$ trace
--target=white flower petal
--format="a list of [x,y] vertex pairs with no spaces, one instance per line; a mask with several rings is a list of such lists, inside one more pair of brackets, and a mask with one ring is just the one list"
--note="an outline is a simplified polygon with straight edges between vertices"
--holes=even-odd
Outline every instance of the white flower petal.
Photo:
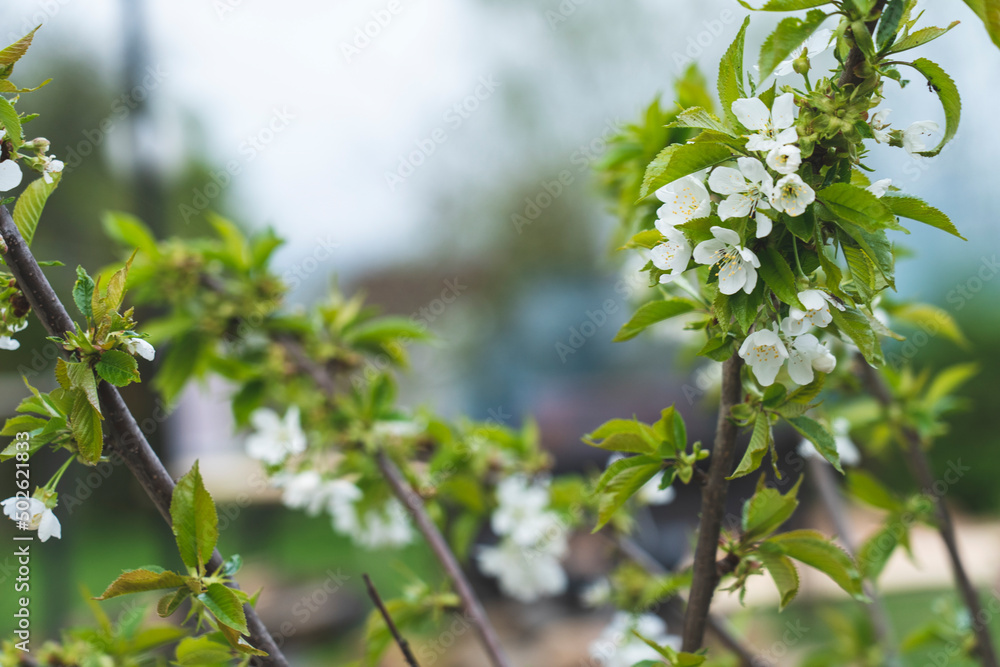
[[773,224],[771,219],[758,211],[756,215],[757,228],[756,233],[756,238],[763,238],[769,235],[772,230]]
[[693,256],[697,263],[705,265],[713,265],[719,261],[725,248],[726,244],[722,241],[716,238],[699,243],[694,249]]
[[794,94],[790,93],[786,93],[775,97],[770,116],[774,130],[783,130],[792,126],[795,121],[794,113],[795,109]]
[[738,218],[748,216],[753,208],[754,200],[742,194],[733,194],[718,205],[718,215],[721,220],[726,220],[732,218]]
[[711,190],[719,194],[726,195],[746,192],[748,188],[747,180],[741,170],[723,166],[715,168],[709,177],[708,183]]
[[717,239],[730,246],[739,246],[741,241],[738,233],[732,230],[718,226],[713,226],[709,229]]
[[16,161],[8,159],[0,163],[0,192],[4,192],[12,189],[16,187],[21,183],[23,176],[19,166]]
[[739,170],[746,179],[754,183],[762,183],[769,179],[769,175],[761,162],[757,158],[742,157],[737,160]]
[[764,130],[768,128],[771,120],[771,114],[763,102],[757,98],[742,98],[733,102],[731,106],[732,111],[742,125],[751,130]]

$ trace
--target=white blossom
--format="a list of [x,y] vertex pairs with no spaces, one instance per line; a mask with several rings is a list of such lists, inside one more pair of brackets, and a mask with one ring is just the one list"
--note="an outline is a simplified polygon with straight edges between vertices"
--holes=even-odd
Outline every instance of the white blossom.
[[804,333],[811,327],[825,328],[832,322],[833,318],[829,308],[831,304],[839,310],[843,311],[845,307],[824,291],[811,289],[798,292],[798,299],[806,309],[805,311],[794,307],[790,308],[789,316],[782,323],[782,329],[793,337]]
[[793,173],[785,176],[776,182],[770,198],[770,203],[775,208],[793,217],[800,216],[806,211],[807,207],[815,201],[815,191],[797,175]]
[[883,197],[888,191],[892,183],[892,178],[885,178],[874,182],[866,188],[867,191],[872,193],[878,198]]
[[354,503],[362,497],[362,493],[358,487],[349,481],[341,479],[324,479],[320,473],[314,470],[308,470],[292,475],[282,476],[277,483],[283,490],[282,502],[288,507],[294,509],[303,509],[309,516],[315,516],[325,509],[334,517],[334,526],[340,533],[352,533],[357,525]]
[[55,155],[50,155],[42,158],[42,166],[43,170],[42,177],[46,184],[52,184],[54,179],[53,180],[52,174],[62,172],[64,168],[64,163],[60,160],[55,159]]
[[6,350],[10,350],[10,351],[19,349],[20,345],[19,341],[11,337],[3,334],[0,338],[0,349]]
[[794,124],[794,94],[786,93],[775,98],[770,111],[759,98],[741,98],[732,103],[731,108],[734,114],[742,125],[757,132],[748,136],[746,148],[751,151],[769,151],[775,147],[793,143],[799,139]]
[[635,497],[640,504],[649,505],[665,505],[671,503],[676,497],[676,491],[673,486],[668,486],[663,489],[659,488],[663,478],[663,473],[660,473],[646,483],[636,492]]
[[798,170],[801,165],[801,152],[799,148],[793,145],[784,145],[773,148],[768,154],[766,160],[769,167],[780,174],[786,175],[794,173]]
[[23,175],[19,166],[15,160],[8,159],[0,163],[0,192],[5,192],[16,187],[21,183]]
[[814,378],[814,370],[827,373],[833,371],[836,365],[836,358],[823,343],[819,342],[815,335],[806,333],[792,338],[787,345],[788,355],[788,367],[789,375],[793,381],[801,385],[809,384]]
[[890,140],[890,125],[888,121],[888,117],[892,109],[886,108],[878,111],[871,117],[870,124],[875,139],[880,143],[888,143]]
[[930,137],[935,132],[939,130],[939,126],[936,122],[930,121],[919,121],[912,124],[904,131],[902,139],[903,146],[912,156],[928,149],[923,139]]
[[395,499],[391,499],[380,509],[370,509],[364,515],[360,524],[352,535],[357,543],[369,549],[377,549],[387,547],[397,548],[409,544],[413,539],[413,530],[405,508]]
[[657,616],[648,613],[636,616],[623,612],[616,612],[611,622],[595,641],[591,643],[589,650],[592,660],[603,667],[632,667],[637,663],[647,660],[662,662],[661,656],[652,648],[635,635],[634,631],[660,646],[668,646],[679,651],[681,647],[681,637],[668,635],[665,623]]
[[274,465],[281,463],[289,456],[303,452],[307,445],[306,437],[301,427],[299,407],[293,406],[287,410],[284,418],[279,417],[274,411],[267,408],[261,408],[252,413],[250,420],[255,432],[247,437],[246,448],[248,455],[267,464]]
[[757,269],[760,265],[760,261],[752,251],[742,246],[739,235],[735,231],[712,225],[711,230],[715,238],[698,244],[693,253],[695,261],[700,264],[712,266],[718,264],[718,281],[720,293],[731,295],[742,289],[747,294],[752,293],[757,281]]
[[773,180],[760,161],[754,158],[742,157],[737,160],[738,169],[727,167],[718,167],[712,171],[708,181],[709,187],[716,193],[728,196],[718,206],[719,217],[723,220],[748,216],[758,208],[770,208],[768,202],[773,186]]
[[2,501],[4,514],[19,524],[23,522],[27,525],[26,530],[38,531],[40,541],[45,542],[52,537],[61,538],[61,525],[54,513],[44,502],[36,498],[23,498],[13,497]]
[[794,72],[793,62],[804,55],[810,59],[828,50],[833,44],[832,38],[834,33],[829,29],[821,29],[808,38],[805,42],[793,51],[790,57],[778,64],[773,73],[775,77],[784,76]]
[[588,608],[596,608],[608,603],[610,601],[612,591],[610,582],[606,577],[602,577],[587,585],[580,594],[580,600],[583,605]]
[[123,343],[126,349],[130,354],[137,355],[149,361],[153,360],[155,356],[155,349],[150,343],[143,339],[138,337],[130,337],[124,339]]
[[[836,448],[842,465],[854,467],[861,463],[861,455],[858,448],[849,436],[850,422],[846,418],[838,417],[833,420],[831,424]],[[803,440],[798,447],[799,455],[805,457],[820,456],[811,442],[807,440]]]
[[527,604],[542,597],[557,595],[565,591],[567,586],[567,576],[560,563],[560,558],[565,554],[567,547],[565,537],[544,540],[533,547],[523,547],[509,538],[501,541],[497,546],[481,546],[476,555],[479,568],[484,574],[497,578],[500,588],[505,594]]
[[693,175],[688,175],[658,189],[655,194],[664,204],[658,210],[658,219],[655,224],[657,229],[662,233],[667,229],[691,220],[708,217],[711,212],[711,200],[708,192],[700,179]]
[[772,384],[785,361],[789,356],[788,350],[778,334],[776,325],[771,329],[760,329],[747,336],[739,350],[739,355],[753,371],[755,377],[762,386],[768,386]]
[[527,547],[536,544],[560,523],[559,516],[548,510],[550,498],[547,484],[532,483],[522,475],[513,475],[501,481],[497,488],[498,507],[491,516],[491,527],[497,535],[509,537],[516,544]]
[[659,269],[667,272],[660,276],[659,282],[665,284],[670,282],[686,270],[692,255],[692,247],[682,232],[674,228],[666,228],[663,234],[667,240],[649,250],[649,260]]

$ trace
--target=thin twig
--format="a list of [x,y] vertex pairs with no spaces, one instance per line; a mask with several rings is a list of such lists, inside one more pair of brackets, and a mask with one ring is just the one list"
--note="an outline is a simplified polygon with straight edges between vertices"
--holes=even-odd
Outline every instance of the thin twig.
[[402,652],[407,664],[413,667],[420,667],[411,650],[408,642],[400,633],[383,602],[369,575],[365,572],[362,576],[366,586],[368,594],[380,613],[390,633]]
[[[815,480],[824,506],[828,515],[831,519],[844,549],[853,557],[857,555],[858,549],[846,516],[846,509],[831,466],[817,456],[809,456],[810,477]],[[878,642],[886,653],[887,662],[892,662],[896,651],[890,618],[882,600],[873,583],[866,580],[863,584],[864,592],[872,602],[864,606],[871,622]]]
[[[934,504],[938,530],[946,546],[951,563],[954,577],[972,621],[972,628],[976,638],[977,652],[985,667],[998,667],[997,657],[988,625],[981,620],[985,618],[977,590],[969,578],[959,552],[954,524],[944,499],[940,494],[930,493]],[[901,429],[902,439],[906,449],[907,458],[918,483],[925,492],[935,488],[935,477],[924,449],[921,437],[913,428],[904,425]],[[855,360],[859,375],[872,394],[884,408],[890,407],[894,401],[888,387],[880,374],[865,361],[859,353]]]
[[703,488],[700,525],[694,559],[692,584],[688,600],[688,607],[684,625],[682,651],[694,652],[701,648],[703,641],[712,598],[719,581],[716,560],[728,486],[727,477],[732,470],[736,448],[737,426],[730,416],[733,406],[739,403],[741,398],[741,379],[742,359],[735,354],[723,364],[721,393],[715,440],[708,473],[708,479]]
[[[151,447],[116,388],[102,381],[98,388],[103,414],[115,436],[112,442],[114,447],[168,524],[172,524],[169,508],[175,483]],[[0,206],[0,235],[8,247],[4,259],[35,314],[49,335],[60,337],[75,329],[75,325],[33,256],[5,206]],[[268,653],[267,657],[256,658],[255,664],[263,666],[290,667],[288,663],[252,606],[247,603],[244,607],[252,644]],[[224,561],[217,549],[208,565],[210,570],[218,569]]]
[[[862,79],[858,77],[855,70],[865,59],[864,52],[855,44],[850,50],[846,59],[843,65],[843,71],[838,82],[839,86],[854,85],[860,83]],[[871,12],[880,14],[885,5],[888,0],[877,0]],[[877,24],[877,19],[865,24],[869,32],[873,31]]]
[[414,491],[395,464],[385,453],[380,451],[377,455],[377,462],[382,473],[393,492],[407,510],[453,584],[466,612],[480,637],[482,644],[494,667],[509,667],[510,663],[502,648],[498,637],[482,605],[474,592],[461,567],[446,541],[427,512],[422,497]]
[[[740,667],[747,667],[758,664],[763,664],[755,655],[753,650],[732,628],[726,619],[710,613],[707,619],[707,630],[728,650],[738,657]],[[661,576],[669,574],[668,570],[655,558],[639,544],[629,537],[621,535],[615,541],[617,547],[624,556],[638,565],[648,573],[655,576]],[[677,612],[683,618],[687,608],[681,596],[674,596],[665,602],[670,606],[665,606],[664,612]]]

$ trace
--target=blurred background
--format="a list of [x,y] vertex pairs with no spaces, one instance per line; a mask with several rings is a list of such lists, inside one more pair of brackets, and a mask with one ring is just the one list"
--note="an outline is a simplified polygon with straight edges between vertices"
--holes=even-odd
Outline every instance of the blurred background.
[[[710,441],[716,368],[706,360],[693,361],[669,326],[625,345],[609,342],[646,286],[610,247],[615,224],[591,174],[617,127],[636,118],[658,92],[670,103],[673,82],[695,58],[709,78],[746,12],[734,0],[618,0],[354,0],[350,2],[223,0],[5,0],[0,7],[0,33],[8,44],[42,23],[29,56],[16,69],[21,86],[55,80],[24,102],[42,114],[25,132],[47,138],[66,165],[64,181],[50,202],[34,246],[39,258],[66,262],[48,273],[58,292],[68,295],[76,263],[97,268],[118,258],[99,227],[102,210],[119,209],[139,215],[162,236],[207,234],[203,211],[218,210],[250,230],[271,226],[287,241],[276,260],[298,303],[310,303],[336,283],[347,292],[363,290],[388,312],[424,318],[438,340],[418,353],[405,395],[412,406],[516,424],[534,414],[561,470],[598,470],[606,461],[578,440],[606,418],[636,415],[647,420],[672,401],[684,411],[697,437]],[[1000,575],[1000,497],[995,379],[1000,369],[997,262],[998,244],[995,156],[1000,53],[961,0],[926,3],[926,25],[963,24],[923,50],[954,77],[965,99],[960,135],[937,159],[920,161],[899,150],[876,149],[870,164],[900,187],[949,213],[969,243],[923,227],[901,241],[919,260],[899,265],[900,296],[938,304],[959,321],[971,343],[963,350],[932,335],[910,355],[917,365],[934,367],[974,358],[982,370],[967,392],[974,400],[934,452],[939,465],[958,459],[973,468],[948,492],[959,514],[962,545],[977,585],[994,588]],[[244,555],[248,588],[266,587],[261,607],[266,621],[294,620],[286,639],[295,664],[331,664],[356,655],[366,610],[359,574],[369,570],[389,595],[416,574],[436,578],[436,570],[423,549],[373,554],[356,551],[323,520],[284,510],[267,493],[246,494],[255,470],[227,422],[224,396],[206,387],[193,393],[153,437],[176,473],[194,458],[213,459],[208,486],[224,506],[223,552]],[[172,552],[170,537],[133,482],[118,473],[105,482],[85,483],[63,521],[63,539],[36,550],[34,627],[48,638],[86,614],[78,584],[99,591],[121,570]],[[492,593],[492,581],[478,580],[503,633],[517,643],[518,664],[577,665],[611,613],[581,612],[578,591],[601,571],[584,541],[571,559],[572,590],[566,596],[525,609]],[[914,566],[898,553],[884,579],[900,634],[917,626],[950,582],[937,536],[920,533]],[[827,608],[840,598],[819,582],[806,581],[804,601],[778,617],[765,586],[746,611],[724,596],[719,603],[761,648],[780,638],[788,621]],[[51,359],[39,357],[41,330],[34,325],[21,335],[22,349],[0,357],[0,406],[8,416],[23,394],[20,372],[42,387],[51,382]],[[684,495],[657,511],[645,545],[669,566],[686,557],[697,498]],[[898,127],[927,118],[943,122],[936,97],[921,85],[887,93]],[[752,55],[777,20],[758,14],[747,36]],[[140,417],[157,413],[156,398],[137,389],[126,396]],[[801,467],[794,437],[782,435],[787,465]],[[13,575],[12,557],[0,553],[0,581],[6,591]],[[0,632],[7,637],[12,599],[0,595]],[[898,465],[874,458],[866,464],[891,476]],[[875,521],[854,507],[861,533]],[[474,664],[459,649],[448,664]],[[803,639],[803,646],[825,638],[822,628]],[[13,477],[5,466],[0,478],[8,490]],[[0,528],[4,545],[13,532],[6,522]]]

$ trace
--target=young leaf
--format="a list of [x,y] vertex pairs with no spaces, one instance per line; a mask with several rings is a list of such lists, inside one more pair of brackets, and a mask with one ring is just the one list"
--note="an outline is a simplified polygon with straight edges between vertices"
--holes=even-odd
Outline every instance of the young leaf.
[[744,86],[744,69],[743,64],[746,33],[750,20],[747,16],[735,39],[726,52],[720,62],[717,85],[720,101],[724,116],[729,126],[734,130],[742,127],[731,108],[733,103],[738,99],[745,97]]
[[105,600],[123,595],[170,588],[186,587],[186,579],[177,573],[167,571],[163,572],[156,572],[146,569],[139,569],[126,572],[119,576],[115,581],[111,583],[105,591],[97,600]]
[[[49,174],[53,182],[47,183],[44,179],[40,178],[33,181],[26,187],[15,203],[13,214],[15,224],[29,247],[31,243],[47,200],[57,187],[61,179],[61,173]],[[0,104],[0,122],[2,120],[3,104]]]
[[833,214],[866,230],[872,232],[895,225],[895,218],[891,209],[872,193],[862,188],[846,183],[836,183],[817,192],[816,196]]
[[832,307],[830,310],[834,323],[842,333],[847,335],[857,346],[868,363],[874,366],[880,366],[884,363],[884,359],[880,344],[875,334],[867,320],[862,313],[852,308],[847,308],[844,312]]
[[832,465],[843,474],[838,451],[833,436],[820,424],[807,416],[800,416],[786,419],[801,435],[814,444],[818,452]]
[[93,295],[95,284],[93,280],[82,266],[77,266],[77,278],[73,290],[73,296],[74,302],[81,313],[90,320],[93,317],[92,304]]
[[176,663],[183,667],[204,667],[208,665],[220,665],[231,664],[232,656],[230,648],[226,645],[214,640],[207,634],[196,638],[187,637],[178,644],[176,650]]
[[676,120],[666,127],[675,127],[710,130],[716,132],[727,135],[732,136],[730,129],[712,112],[702,107],[694,107],[685,110],[679,113]]
[[632,339],[651,325],[697,309],[697,304],[689,300],[681,298],[669,298],[664,300],[653,301],[642,305],[633,316],[620,330],[614,338],[612,342],[620,342]]
[[879,50],[883,49],[894,40],[899,29],[901,20],[905,11],[906,0],[890,0],[885,6],[880,17],[876,35],[876,43]]
[[724,145],[716,143],[693,143],[691,144],[674,144],[664,149],[647,167],[640,192],[640,199],[645,198],[658,189],[683,177],[733,158],[730,149]]
[[876,581],[899,543],[900,531],[905,531],[906,527],[898,517],[890,517],[889,523],[865,541],[859,550],[857,559],[861,574],[865,578]]
[[965,0],[966,3],[985,24],[987,31],[993,42],[1000,48],[1000,0]]
[[780,548],[776,548],[770,542],[763,542],[754,554],[771,576],[779,592],[780,598],[779,611],[783,610],[785,606],[792,601],[799,591],[799,578],[797,570],[789,557],[783,554]]
[[100,415],[101,409],[97,389],[97,383],[92,369],[84,362],[66,362],[66,373],[72,388],[81,391],[94,410]]
[[170,509],[176,542],[183,562],[190,568],[196,568],[200,572],[204,572],[204,566],[211,557],[218,539],[218,517],[214,501],[204,486],[197,461],[191,470],[178,481],[174,491]]
[[895,215],[922,222],[965,240],[947,215],[916,197],[895,194],[883,196],[882,200],[892,210]]
[[761,277],[767,285],[782,302],[797,308],[803,308],[799,301],[795,275],[788,263],[778,250],[773,247],[767,247],[764,260],[758,270]]
[[767,536],[774,532],[791,517],[798,505],[797,494],[803,478],[801,476],[794,486],[783,496],[777,489],[766,487],[760,488],[744,505],[742,514],[743,542],[752,542]]
[[772,34],[766,39],[761,48],[759,59],[759,74],[761,82],[771,74],[778,65],[787,58],[811,36],[827,18],[827,14],[821,10],[816,9],[809,12],[804,19],[789,17],[782,20]]
[[[0,122],[6,131],[4,139],[10,141],[16,151],[23,143],[21,123],[18,113],[6,98],[0,97]],[[22,229],[22,236],[25,234]],[[33,227],[30,232],[33,233]],[[27,243],[28,237],[25,237]]]
[[745,476],[758,469],[769,449],[770,437],[770,429],[769,418],[766,412],[761,411],[757,416],[750,442],[738,467],[727,479],[733,479]]
[[924,28],[909,34],[894,44],[888,53],[897,53],[919,47],[942,36],[958,25],[960,21],[954,21],[947,28],[931,27]]
[[167,594],[158,601],[157,608],[157,614],[161,617],[165,618],[173,614],[179,607],[184,600],[191,596],[192,590],[186,586],[178,588],[174,593]]
[[222,623],[238,631],[242,634],[248,635],[249,631],[246,624],[246,618],[241,601],[231,589],[220,583],[214,583],[209,585],[206,591],[198,595],[198,600],[205,604],[206,608]]
[[614,419],[607,422],[585,438],[584,442],[589,445],[610,451],[614,451],[644,454],[653,454],[657,450],[658,439],[655,433],[650,427],[635,420]]
[[903,505],[885,486],[869,473],[859,470],[851,470],[847,476],[847,489],[852,496],[874,507],[894,512],[902,510]]
[[790,557],[825,573],[845,591],[860,600],[866,599],[857,567],[848,554],[817,531],[807,530],[796,530],[774,536],[766,541],[780,548],[781,552]]
[[138,248],[151,258],[159,257],[159,251],[156,240],[149,228],[140,220],[131,214],[114,211],[105,212],[102,222],[104,229],[108,236],[125,246],[132,248]]
[[140,382],[141,378],[135,358],[126,352],[118,350],[109,350],[103,353],[95,368],[100,377],[111,384],[122,388],[133,382]]
[[69,417],[68,425],[77,445],[79,455],[88,465],[96,465],[100,460],[103,448],[103,436],[100,413],[95,410],[82,391],[75,392],[75,397]]
[[651,457],[637,456],[615,462],[608,469],[599,484],[601,495],[599,505],[598,520],[593,532],[599,531],[629,499],[644,485],[663,469],[662,461]]
[[956,85],[949,75],[937,64],[924,58],[920,58],[908,64],[926,77],[928,84],[935,90],[944,109],[946,125],[944,136],[938,146],[931,150],[921,152],[918,154],[927,157],[932,157],[938,155],[944,147],[957,133],[961,115],[961,99]]
[[14,65],[19,59],[25,55],[31,44],[35,33],[42,25],[39,25],[17,41],[0,51],[0,66],[7,66]]

